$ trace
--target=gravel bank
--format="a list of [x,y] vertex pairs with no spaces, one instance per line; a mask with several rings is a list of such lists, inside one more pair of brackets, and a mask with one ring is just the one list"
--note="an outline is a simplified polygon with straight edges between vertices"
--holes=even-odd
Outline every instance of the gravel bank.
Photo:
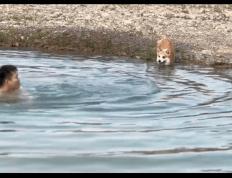
[[210,65],[232,65],[232,5],[134,5],[119,5],[121,4],[107,5],[101,4],[95,5],[91,4],[60,5],[31,5],[0,5],[0,47],[5,48],[18,48],[22,49],[27,48],[55,52],[74,53],[84,55],[108,55],[125,56],[146,59],[154,59],[156,55],[154,48],[157,40],[159,36],[165,34],[171,37],[176,44],[177,62],[190,63],[200,63]]

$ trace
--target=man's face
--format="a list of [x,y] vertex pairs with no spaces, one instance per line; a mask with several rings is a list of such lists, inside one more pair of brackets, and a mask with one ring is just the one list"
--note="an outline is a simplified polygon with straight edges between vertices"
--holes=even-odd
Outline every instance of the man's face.
[[12,72],[12,74],[10,78],[6,80],[6,84],[9,91],[13,91],[19,89],[20,87],[20,81],[18,77],[18,72]]

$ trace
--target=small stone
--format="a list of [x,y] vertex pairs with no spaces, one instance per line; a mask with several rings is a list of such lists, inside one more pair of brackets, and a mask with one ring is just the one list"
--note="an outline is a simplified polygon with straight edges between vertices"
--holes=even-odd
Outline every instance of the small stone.
[[202,50],[201,53],[207,55],[212,55],[212,51],[210,50]]

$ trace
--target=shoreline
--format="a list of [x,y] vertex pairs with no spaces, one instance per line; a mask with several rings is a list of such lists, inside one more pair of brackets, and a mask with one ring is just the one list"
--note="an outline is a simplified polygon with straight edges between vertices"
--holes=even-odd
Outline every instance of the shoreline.
[[36,50],[46,52],[68,53],[80,55],[100,55],[136,58],[153,60],[156,56],[156,42],[161,35],[165,34],[173,40],[176,47],[176,60],[178,63],[191,64],[198,64],[214,66],[232,66],[232,5],[85,5],[77,5],[0,5],[0,9],[3,13],[0,17],[0,48],[19,49],[27,49]]

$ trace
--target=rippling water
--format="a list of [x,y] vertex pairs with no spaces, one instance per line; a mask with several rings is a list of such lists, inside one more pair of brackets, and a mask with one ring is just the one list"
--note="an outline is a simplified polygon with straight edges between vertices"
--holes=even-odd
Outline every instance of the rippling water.
[[0,102],[0,172],[232,172],[232,81],[232,69],[218,70],[196,66],[159,67],[151,62],[137,60],[101,57],[54,56],[42,53],[27,51],[15,51],[1,50],[0,55],[0,64],[13,64],[18,67],[23,89],[31,97],[15,102]]

